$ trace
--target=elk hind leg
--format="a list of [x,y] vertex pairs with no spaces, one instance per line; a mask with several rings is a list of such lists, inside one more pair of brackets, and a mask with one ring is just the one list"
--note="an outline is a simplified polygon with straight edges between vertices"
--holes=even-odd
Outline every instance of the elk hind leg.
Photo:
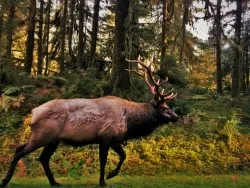
[[19,146],[16,150],[13,158],[11,162],[7,173],[5,177],[2,181],[2,184],[0,184],[0,187],[5,187],[11,179],[13,175],[17,164],[20,159],[26,155],[34,151],[39,148],[39,146],[33,145],[29,143],[27,144],[26,144]]
[[111,146],[111,147],[120,157],[120,159],[115,169],[110,172],[107,176],[106,178],[109,179],[114,177],[117,176],[120,170],[122,165],[126,158],[126,154],[122,147],[120,143],[113,143]]
[[40,161],[42,165],[46,175],[49,181],[51,186],[59,186],[59,183],[56,182],[54,178],[49,165],[49,161],[51,157],[56,150],[59,144],[59,142],[53,142],[55,143],[51,143],[44,147],[44,149],[41,154],[39,158],[39,162]]

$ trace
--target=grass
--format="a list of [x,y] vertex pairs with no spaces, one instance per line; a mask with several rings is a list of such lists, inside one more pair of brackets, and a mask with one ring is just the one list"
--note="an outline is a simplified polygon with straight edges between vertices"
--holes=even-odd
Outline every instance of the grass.
[[[119,176],[107,181],[107,187],[114,188],[129,188],[127,187],[136,188],[166,188],[164,187],[173,188],[246,188],[250,187],[250,175],[204,175],[199,176],[195,175],[183,175],[161,176],[123,176],[121,175]],[[48,181],[45,177],[14,177],[10,183],[8,187],[11,188],[46,188],[50,187]],[[93,176],[85,177],[74,178],[70,177],[62,177],[56,178],[58,182],[63,186],[60,187],[77,187],[89,187],[91,188],[98,187],[98,175]]]

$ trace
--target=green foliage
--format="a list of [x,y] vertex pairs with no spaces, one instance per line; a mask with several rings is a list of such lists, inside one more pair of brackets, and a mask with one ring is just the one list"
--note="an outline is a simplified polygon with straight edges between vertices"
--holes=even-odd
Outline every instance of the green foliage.
[[7,87],[4,91],[4,94],[10,96],[15,96],[19,95],[21,91],[20,92],[20,87],[13,86],[9,86],[11,87]]
[[6,96],[8,95],[3,95],[0,99],[0,111],[3,110],[6,112],[12,107],[13,108],[19,108],[24,101],[25,98],[24,97],[21,93],[20,95],[16,97]]
[[160,65],[160,69],[157,73],[158,76],[162,78],[164,78],[168,77],[171,83],[178,86],[183,87],[187,85],[188,81],[188,73],[184,66],[177,65],[176,60],[174,56],[170,56],[168,54]]
[[[169,176],[165,174],[154,176],[140,176],[133,175],[129,176],[120,174],[116,177],[112,179],[108,180],[107,188],[135,188],[140,187],[153,188],[151,187],[160,188],[164,188],[168,187],[175,188],[215,188],[213,187],[226,188],[228,187],[233,188],[247,188],[249,185],[250,177],[246,174],[231,174],[221,175],[217,174],[211,175],[190,175],[177,174]],[[98,175],[97,173],[93,175],[85,175],[81,177],[74,178],[70,177],[56,177],[57,181],[65,187],[83,188],[82,187],[94,188],[98,187]],[[46,188],[49,186],[48,181],[46,177],[15,177],[10,183],[10,187],[15,188]]]
[[13,65],[12,67],[10,61],[8,58],[0,57],[0,84],[10,84],[14,83],[17,79],[16,74],[16,69],[13,69]]
[[6,135],[7,131],[10,132],[11,132],[20,127],[21,127],[23,121],[23,117],[20,115],[16,113],[12,113],[0,112],[1,113],[0,122],[0,133],[6,132],[5,133]]
[[71,84],[69,85],[65,95],[66,98],[73,98],[80,97],[91,98],[103,96],[103,89],[102,89],[105,82],[98,79],[96,77],[97,74],[95,69],[89,69],[89,70],[83,73],[77,75],[79,76],[71,79],[74,79],[75,79],[72,85],[72,80],[71,80]]
[[[245,108],[239,109],[242,105],[240,103],[236,105],[227,97],[221,97],[209,92],[204,95],[200,92],[195,92],[190,96],[192,89],[184,89],[179,92],[180,96],[167,104],[182,115],[182,122],[175,124],[169,124],[161,127],[150,137],[135,141],[129,142],[125,149],[127,154],[127,158],[122,169],[122,173],[130,175],[145,175],[181,173],[206,174],[245,171],[250,169],[249,161],[250,157],[249,134],[241,134],[241,115],[244,114],[245,119],[248,109],[247,104]],[[8,157],[12,155],[13,151],[13,143],[24,143],[29,138],[30,130],[29,121],[30,117],[24,117],[28,111],[39,104],[55,98],[65,98],[84,97],[89,98],[102,96],[105,82],[97,79],[95,70],[69,74],[62,77],[46,77],[40,76],[36,78],[32,78],[30,85],[22,85],[9,87],[5,87],[1,100],[0,132],[3,132],[0,139],[1,149],[1,156]],[[51,166],[54,172],[58,175],[65,175],[74,177],[96,173],[99,169],[98,145],[90,145],[90,146],[79,148],[67,147],[63,146],[59,148],[53,157],[51,162]],[[143,80],[135,76],[131,76],[132,90],[124,92],[116,91],[115,95],[119,95],[130,100],[145,102],[151,100],[152,96]],[[24,159],[28,174],[32,176],[44,175],[43,170],[36,160],[42,150],[39,150]],[[111,152],[108,161],[107,171],[114,169],[119,159],[116,153]],[[8,162],[4,161],[0,165],[4,168],[0,168],[1,175],[6,170]],[[201,100],[195,96],[199,96],[204,99]],[[23,102],[24,98],[29,99]],[[246,99],[242,103],[246,103]]]
[[62,77],[56,76],[52,76],[52,77],[54,84],[55,85],[61,87],[67,84],[68,84],[68,80]]
[[31,92],[35,90],[35,86],[31,85],[24,85],[20,86],[9,86],[5,87],[3,95],[10,96],[16,96],[22,93],[23,91],[23,93],[27,93]]
[[128,99],[133,101],[142,102],[148,102],[153,99],[152,95],[149,90],[145,83],[141,78],[137,76],[131,75],[131,86],[130,90],[126,91],[122,91],[116,90],[111,93],[111,95],[119,96],[122,98]]
[[189,91],[191,94],[198,95],[203,95],[208,93],[210,91],[206,88],[200,87],[193,87],[189,89]]

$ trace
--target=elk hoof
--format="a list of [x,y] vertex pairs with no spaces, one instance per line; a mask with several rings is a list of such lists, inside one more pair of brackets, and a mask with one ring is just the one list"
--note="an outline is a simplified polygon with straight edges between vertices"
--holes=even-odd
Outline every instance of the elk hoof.
[[107,175],[106,179],[110,179],[118,175],[118,173],[117,172],[113,170],[114,171],[112,171]]
[[51,183],[51,187],[58,187],[62,186],[58,183],[56,182],[52,184]]

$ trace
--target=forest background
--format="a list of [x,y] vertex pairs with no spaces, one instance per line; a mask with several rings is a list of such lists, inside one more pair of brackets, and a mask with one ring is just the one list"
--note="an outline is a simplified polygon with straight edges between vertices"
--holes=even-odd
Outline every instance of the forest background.
[[[250,134],[249,59],[250,3],[246,0],[132,0],[38,0],[0,0],[0,142],[0,177],[6,171],[15,147],[27,140],[30,132],[29,126],[31,109],[47,101],[57,98],[91,98],[112,95],[139,102],[148,102],[151,96],[143,80],[128,70],[136,67],[125,59],[135,59],[140,55],[143,61],[152,63],[154,74],[160,78],[169,78],[168,90],[173,87],[179,96],[168,104],[183,118],[180,122],[161,127],[149,137],[129,142],[126,147],[127,159],[122,170],[122,174],[137,175],[172,174],[177,173],[204,174],[246,172],[250,170]],[[92,145],[87,147],[79,148],[61,146],[53,157],[51,164],[53,170],[58,176],[67,175],[75,177],[95,173],[98,168],[98,146]],[[36,176],[43,175],[42,167],[36,164],[39,151],[26,157],[18,164],[17,176]],[[190,29],[200,20],[211,23],[207,41],[194,36]],[[108,169],[114,168],[119,158],[112,152],[109,156]]]

